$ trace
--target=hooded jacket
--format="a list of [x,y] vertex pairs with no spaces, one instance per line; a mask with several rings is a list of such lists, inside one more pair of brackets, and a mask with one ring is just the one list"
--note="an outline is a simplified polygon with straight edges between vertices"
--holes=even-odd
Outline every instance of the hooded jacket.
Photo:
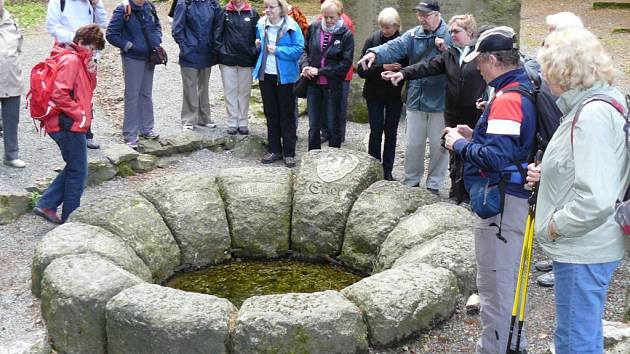
[[[154,11],[154,5],[146,1],[141,6],[137,5],[131,0],[128,3],[131,7],[131,15],[128,21],[124,20],[125,9],[127,0],[125,0],[115,8],[113,14],[106,31],[106,38],[109,43],[121,49],[121,55],[138,60],[148,60],[152,52],[153,48],[160,46],[162,39],[162,29],[158,18]],[[142,28],[142,24],[144,24],[150,43],[147,43]]]
[[[92,53],[88,50],[73,43],[67,45],[63,44],[54,46],[50,55],[58,61],[58,70],[51,96],[51,100],[57,111],[62,113],[73,121],[69,130],[78,133],[86,133],[90,126],[92,118],[92,106],[93,92],[96,86],[96,72],[88,71],[88,64],[92,59]],[[47,133],[54,133],[61,130],[58,113],[45,120],[44,125]]]
[[[602,93],[613,98],[618,102],[625,103],[623,95],[616,89],[605,83],[597,83],[587,90],[570,90],[558,97],[557,104],[564,115],[545,152],[541,166],[541,180],[537,200],[535,234],[544,251],[555,261],[566,263],[588,264],[612,262],[624,258],[624,236],[620,227],[614,220],[615,201],[621,198],[630,182],[630,168],[625,140],[626,136],[623,128],[625,120],[613,106],[605,102],[597,101],[585,105],[573,130],[573,144],[571,144],[571,129],[576,111],[586,98]],[[548,227],[553,218],[559,236],[555,242],[550,240]]]
[[0,20],[0,95],[1,98],[21,96],[22,92],[22,73],[20,57],[22,50],[23,37],[17,25],[12,19],[8,11],[4,9],[3,14]]
[[[299,61],[304,51],[304,39],[301,31],[297,23],[291,18],[285,16],[283,22],[276,39],[276,47],[275,54],[279,80],[279,84],[288,84],[295,83],[298,79],[300,73],[299,68]],[[265,26],[268,18],[265,16],[258,20],[256,36],[261,42],[260,48],[266,48],[265,37]],[[253,79],[258,79],[260,74],[265,70],[262,63],[265,51],[261,50],[255,67],[252,73]]]
[[218,63],[229,66],[252,67],[255,65],[258,57],[258,50],[255,45],[256,33],[256,27],[260,17],[256,10],[252,8],[250,4],[245,1],[243,9],[237,10],[230,0],[226,5],[219,15],[219,19],[216,24],[215,33],[215,46],[218,56]]
[[216,63],[216,54],[214,49],[214,30],[220,18],[221,9],[216,0],[184,0],[178,2],[175,11],[172,26],[172,35],[175,41],[179,46],[180,50],[179,57],[179,62],[181,66],[199,69],[208,68]]
[[[471,141],[460,139],[454,143],[453,149],[464,161],[464,183],[467,191],[476,182],[482,179],[482,175],[488,178],[491,184],[498,184],[504,171],[513,167],[516,171],[515,161],[527,162],[532,150],[536,129],[536,112],[534,104],[530,99],[517,92],[509,92],[503,93],[502,90],[511,87],[522,86],[528,89],[532,89],[524,69],[520,68],[503,73],[488,84],[495,89],[496,94],[493,100],[489,103],[475,126]],[[527,198],[531,193],[523,189],[524,181],[520,183],[508,183],[506,187],[506,193],[521,198]]]
[[59,43],[71,44],[73,40],[77,29],[82,26],[95,23],[101,28],[106,28],[107,24],[107,15],[103,5],[103,1],[99,0],[93,7],[90,0],[65,0],[64,8],[62,12],[60,0],[49,0],[48,3],[46,17],[46,29],[55,39]]
[[[410,63],[417,63],[426,58],[432,58],[440,53],[435,46],[435,38],[438,37],[444,38],[446,46],[451,44],[451,38],[447,30],[447,26],[442,19],[437,29],[433,32],[424,31],[422,25],[409,30],[399,37],[382,45],[367,50],[376,54],[376,64],[393,63],[403,58],[407,57]],[[445,108],[446,79],[444,75],[439,75],[408,81],[407,109],[428,112],[443,112]]]
[[[321,20],[311,24],[307,32],[304,55],[302,57],[300,63],[301,68],[308,66],[318,68],[318,75],[326,76],[330,84],[336,86],[341,84],[352,64],[354,49],[354,38],[352,33],[345,24],[338,29],[332,36],[328,49],[323,51],[320,42],[320,37],[322,29]],[[321,57],[324,51],[326,52],[326,65],[321,68]]]
[[459,64],[460,54],[459,50],[452,45],[448,50],[428,60],[424,60],[418,63],[406,67],[401,70],[406,80],[413,80],[426,77],[446,74],[447,82],[445,105],[445,119],[447,123],[467,124],[473,128],[482,112],[476,108],[476,100],[482,97],[486,88],[486,83],[477,69],[477,59],[467,63]]

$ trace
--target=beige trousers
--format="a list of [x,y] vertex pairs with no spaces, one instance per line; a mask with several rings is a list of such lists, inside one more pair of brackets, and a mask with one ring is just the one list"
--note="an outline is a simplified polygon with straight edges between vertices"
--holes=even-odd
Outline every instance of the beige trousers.
[[223,83],[224,93],[228,118],[228,128],[247,128],[249,101],[251,93],[252,77],[252,72],[253,68],[247,67],[220,65],[221,74]]
[[182,109],[181,113],[182,125],[204,125],[212,122],[210,115],[209,96],[209,79],[211,71],[210,67],[202,69],[198,69],[180,66],[181,70],[183,92]]

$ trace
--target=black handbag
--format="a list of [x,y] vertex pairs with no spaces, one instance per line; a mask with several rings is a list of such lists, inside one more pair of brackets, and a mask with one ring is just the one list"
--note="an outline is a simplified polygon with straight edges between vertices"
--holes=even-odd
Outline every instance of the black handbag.
[[307,96],[307,91],[310,80],[306,77],[305,76],[301,76],[298,81],[294,84],[293,91],[296,97],[301,98],[306,98]]
[[159,46],[154,48],[153,47],[152,53],[149,59],[149,63],[153,64],[154,65],[166,65],[168,61],[168,57],[166,52],[163,47]]

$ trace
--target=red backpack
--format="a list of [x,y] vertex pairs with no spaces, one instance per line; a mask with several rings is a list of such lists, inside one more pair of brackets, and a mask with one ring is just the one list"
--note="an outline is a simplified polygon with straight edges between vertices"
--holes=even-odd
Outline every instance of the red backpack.
[[40,128],[44,127],[44,121],[58,113],[58,111],[51,99],[53,88],[57,75],[59,62],[58,60],[60,56],[74,52],[69,51],[63,51],[57,55],[49,57],[38,63],[32,68],[30,78],[30,88],[26,96],[26,108],[30,110],[30,114],[33,120],[40,122]]

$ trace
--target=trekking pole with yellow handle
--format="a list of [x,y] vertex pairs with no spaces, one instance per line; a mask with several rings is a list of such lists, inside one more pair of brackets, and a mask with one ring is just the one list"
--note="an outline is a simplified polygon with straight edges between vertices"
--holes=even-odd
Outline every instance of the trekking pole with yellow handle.
[[[520,261],[516,287],[514,297],[513,306],[507,345],[506,354],[519,353],[522,329],[524,325],[526,304],[527,298],[528,280],[531,264],[531,260],[533,245],[535,218],[537,192],[538,182],[532,188],[532,192],[529,201],[528,219],[527,219]],[[512,339],[514,332],[517,315],[518,313],[518,328],[516,340],[515,349],[511,350]],[[542,151],[540,150],[536,153],[535,162],[536,166],[540,164],[542,157]]]

